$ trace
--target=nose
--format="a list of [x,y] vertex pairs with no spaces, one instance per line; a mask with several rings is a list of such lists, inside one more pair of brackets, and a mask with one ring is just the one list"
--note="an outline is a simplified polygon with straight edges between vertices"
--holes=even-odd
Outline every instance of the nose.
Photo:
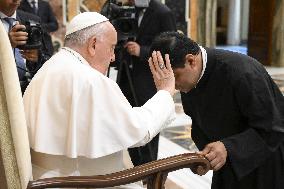
[[179,90],[179,87],[176,83],[175,85],[175,89]]
[[115,53],[113,53],[111,57],[111,62],[114,62],[115,60]]

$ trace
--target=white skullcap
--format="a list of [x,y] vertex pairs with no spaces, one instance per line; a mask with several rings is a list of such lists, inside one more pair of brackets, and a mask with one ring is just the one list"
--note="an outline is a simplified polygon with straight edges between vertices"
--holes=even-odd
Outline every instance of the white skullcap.
[[68,35],[75,32],[83,29],[93,25],[107,21],[108,21],[108,18],[96,12],[85,12],[77,15],[73,18],[67,26],[66,29],[66,35]]

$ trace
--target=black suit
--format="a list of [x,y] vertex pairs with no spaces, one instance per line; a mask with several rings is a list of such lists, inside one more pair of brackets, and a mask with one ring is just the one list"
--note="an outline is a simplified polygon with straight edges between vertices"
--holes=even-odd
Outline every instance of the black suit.
[[[136,57],[132,56],[133,63],[132,76],[134,87],[138,102],[138,106],[141,106],[148,100],[157,92],[149,66],[147,61],[149,56],[150,46],[155,36],[156,36],[162,32],[169,31],[176,31],[176,26],[175,19],[173,14],[167,6],[156,0],[151,0],[148,7],[144,13],[142,20],[137,33],[136,41],[140,46],[140,57]],[[134,148],[129,150],[132,161],[135,166],[152,161],[157,159],[158,147],[159,135],[157,135],[151,142],[142,147]],[[130,98],[130,102],[132,101]]]
[[[26,67],[28,71],[28,78],[25,79],[27,80],[21,81],[20,81],[22,93],[24,93],[25,90],[29,82],[29,81],[35,74],[38,70],[51,56],[52,55],[48,53],[46,48],[43,45],[39,50],[38,62],[34,62],[26,61]],[[40,23],[40,19],[39,17],[20,10],[17,10],[17,20],[18,20],[20,24],[24,24],[27,21],[32,21],[38,23]],[[43,37],[42,42],[43,43],[45,43],[45,39]]]
[[261,64],[252,58],[241,54],[228,51],[211,49],[206,49],[207,53],[207,62],[204,74],[194,89],[187,93],[181,93],[183,107],[186,114],[192,118],[192,138],[199,149],[201,150],[209,143],[217,141],[222,141],[226,148],[228,154],[226,163],[221,169],[213,172],[212,189],[224,189],[228,188],[233,189],[265,189],[269,188],[278,189],[283,188],[284,182],[284,98],[279,89]]
[[[57,30],[58,28],[58,23],[54,14],[51,7],[48,2],[42,0],[38,0],[38,10],[36,15],[40,17],[41,18],[41,22],[43,27],[46,32],[45,31],[44,36],[46,43],[46,47],[48,50],[49,54],[53,54],[54,49],[53,48],[51,37],[48,33],[53,32]],[[26,12],[33,13],[34,15],[34,12],[32,8],[27,0],[22,0],[20,5],[18,9],[20,9]]]

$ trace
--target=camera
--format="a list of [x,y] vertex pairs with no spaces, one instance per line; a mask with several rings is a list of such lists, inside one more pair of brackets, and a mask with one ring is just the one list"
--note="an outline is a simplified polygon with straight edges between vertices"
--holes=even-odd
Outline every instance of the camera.
[[106,16],[110,21],[113,25],[117,31],[118,39],[118,47],[122,42],[122,44],[130,40],[132,40],[136,38],[138,27],[138,17],[137,15],[138,11],[149,6],[149,0],[135,0],[134,4],[132,5],[123,5],[121,1],[115,0],[109,0],[109,1],[102,10],[102,14]]
[[[117,31],[117,44],[115,48],[115,64],[111,64],[112,67],[113,65],[117,71],[118,69],[116,81],[123,91],[127,93],[129,87],[130,92],[133,97],[134,104],[138,105],[137,100],[136,94],[133,86],[131,73],[132,65],[132,58],[129,54],[124,47],[125,43],[129,41],[135,41],[137,34],[138,30],[138,26],[139,12],[148,7],[149,7],[149,0],[128,0],[128,5],[124,5],[120,2],[116,0],[107,0],[102,9],[100,13],[107,17]],[[126,86],[128,82],[129,86]]]
[[113,2],[109,4],[108,11],[108,15],[107,16],[117,31],[118,39],[118,43],[125,42],[130,38],[135,38],[137,32],[138,26],[138,22],[136,18],[136,11],[134,6],[123,6],[121,3],[114,1]]
[[21,30],[28,33],[28,37],[27,41],[25,45],[22,45],[18,46],[18,48],[23,50],[28,49],[38,49],[40,48],[42,44],[42,40],[43,30],[40,24],[30,21],[26,21],[24,24],[26,28],[25,30]]

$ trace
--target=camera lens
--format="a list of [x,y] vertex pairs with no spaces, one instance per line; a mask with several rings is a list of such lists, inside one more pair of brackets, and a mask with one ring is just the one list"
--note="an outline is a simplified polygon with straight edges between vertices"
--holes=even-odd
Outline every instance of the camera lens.
[[36,27],[32,27],[30,34],[30,36],[29,36],[31,41],[32,41],[36,42],[41,40],[41,33],[40,29]]

